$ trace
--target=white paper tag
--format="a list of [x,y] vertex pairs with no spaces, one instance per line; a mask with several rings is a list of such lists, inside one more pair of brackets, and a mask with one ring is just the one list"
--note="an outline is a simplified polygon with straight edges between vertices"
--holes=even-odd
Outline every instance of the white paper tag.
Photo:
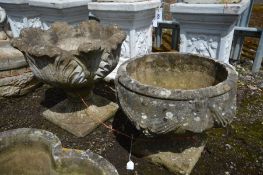
[[154,18],[152,22],[153,27],[157,27],[158,26],[157,22],[158,21]]
[[128,170],[134,170],[134,164],[131,160],[127,163],[126,168]]
[[155,17],[152,22],[153,27],[157,27],[158,26],[158,22],[161,21],[162,21],[163,17],[162,16],[163,8],[157,8],[155,12]]
[[155,13],[156,18],[158,22],[161,21],[162,21],[163,17],[162,11],[163,13],[163,8],[157,8],[156,12]]

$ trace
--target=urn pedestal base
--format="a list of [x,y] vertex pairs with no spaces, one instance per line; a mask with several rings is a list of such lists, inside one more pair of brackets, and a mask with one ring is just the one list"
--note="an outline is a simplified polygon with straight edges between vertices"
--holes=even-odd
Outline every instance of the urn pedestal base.
[[227,63],[229,63],[229,59],[234,31],[236,26],[238,26],[241,18],[243,18],[245,13],[247,13],[249,5],[249,0],[243,0],[239,2],[234,3],[234,1],[228,1],[228,4],[220,3],[216,1],[207,1],[203,0],[200,4],[196,1],[188,0],[184,0],[185,3],[175,3],[170,5],[170,11],[173,17],[173,21],[179,22],[180,26],[180,52],[190,53],[210,57],[217,60]]
[[73,102],[68,99],[65,100],[50,108],[43,112],[43,116],[48,120],[66,130],[74,135],[78,137],[84,137],[92,131],[102,123],[114,115],[118,109],[118,105],[102,97],[98,96],[94,94],[89,100],[85,100],[86,105],[82,102]]
[[134,154],[147,160],[156,165],[162,166],[171,172],[176,174],[189,175],[201,156],[204,149],[207,138],[206,134],[198,134],[194,135],[190,134],[167,134],[165,135],[161,135],[157,137],[150,138],[142,136],[136,139],[133,146],[133,152]]

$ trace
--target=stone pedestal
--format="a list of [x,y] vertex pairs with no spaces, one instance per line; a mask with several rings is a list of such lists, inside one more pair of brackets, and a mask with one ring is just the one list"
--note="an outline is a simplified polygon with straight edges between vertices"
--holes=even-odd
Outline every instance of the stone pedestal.
[[189,175],[201,156],[205,146],[206,140],[206,135],[204,134],[193,135],[189,133],[185,134],[175,134],[169,133],[171,134],[161,135],[157,137],[147,138],[142,136],[138,138],[136,138],[133,147],[132,153],[137,156],[142,157],[151,162],[157,165],[159,165],[165,168],[171,172],[176,174]]
[[122,45],[121,54],[118,66],[110,75],[106,77],[106,80],[114,79],[118,68],[120,64],[127,60],[135,57],[144,55],[150,53],[152,49],[152,21],[155,15],[155,10],[160,4],[160,0],[154,0],[144,1],[138,2],[138,0],[126,2],[118,0],[119,1],[112,0],[116,2],[92,2],[88,3],[88,8],[91,13],[100,19],[101,23],[106,25],[111,24],[116,24],[126,31],[127,35],[126,39]]
[[77,102],[73,102],[68,99],[61,102],[49,109],[43,112],[43,116],[50,121],[71,133],[78,137],[84,137],[92,131],[97,127],[103,122],[114,116],[118,109],[118,105],[110,101],[105,98],[98,96],[94,94],[89,100],[85,100],[86,105],[81,101]]
[[10,0],[8,1],[4,0],[0,0],[0,6],[6,10],[8,17],[8,21],[12,30],[14,37],[18,37],[20,33],[21,29],[28,27],[39,27],[43,29],[48,29],[51,23],[55,21],[65,21],[71,24],[76,24],[82,21],[89,19],[89,13],[87,7],[87,3],[92,0],[54,0],[50,1],[42,0]]
[[249,6],[249,0],[241,0],[241,2],[234,4],[223,4],[225,3],[217,4],[197,4],[189,3],[176,3],[171,5],[170,8],[173,18],[173,20],[179,22],[180,26],[180,52],[184,52],[198,54],[222,61],[228,64],[231,47],[234,29],[242,15]]

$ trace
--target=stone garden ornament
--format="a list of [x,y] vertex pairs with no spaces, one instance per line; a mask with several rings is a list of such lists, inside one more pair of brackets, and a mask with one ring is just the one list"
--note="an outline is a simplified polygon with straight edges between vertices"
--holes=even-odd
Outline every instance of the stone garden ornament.
[[173,131],[173,132],[190,131],[196,133],[200,133],[216,125],[221,126],[225,126],[232,121],[236,111],[236,100],[237,74],[233,67],[225,63],[219,62],[202,56],[179,53],[156,53],[128,61],[121,65],[118,71],[117,77],[115,80],[119,102],[123,110],[130,120],[134,123],[137,128],[141,130],[147,135],[158,135],[167,133]]
[[[95,21],[83,22],[74,27],[62,22],[58,22],[53,24],[50,29],[44,31],[38,28],[29,28],[22,30],[19,38],[13,38],[12,45],[22,51],[34,74],[38,79],[50,85],[64,89],[68,96],[68,98],[43,113],[44,117],[79,137],[84,136],[97,126],[100,122],[104,121],[113,115],[117,109],[117,105],[107,100],[92,93],[95,82],[103,78],[111,72],[117,65],[120,54],[122,43],[126,37],[125,33],[116,26],[112,26],[104,27]],[[82,99],[86,100],[86,105],[84,105]]]

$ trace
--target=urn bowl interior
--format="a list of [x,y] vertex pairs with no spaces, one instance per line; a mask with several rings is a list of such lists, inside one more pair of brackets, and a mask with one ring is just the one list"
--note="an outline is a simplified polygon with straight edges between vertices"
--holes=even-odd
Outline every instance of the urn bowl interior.
[[214,86],[223,81],[227,79],[228,74],[226,69],[220,64],[209,59],[201,59],[199,56],[193,59],[194,55],[168,55],[163,56],[159,55],[151,55],[145,56],[140,59],[137,59],[128,63],[127,68],[127,73],[132,79],[136,80],[142,84],[149,86],[159,87],[169,89],[176,89],[189,90],[209,87],[210,86]]
[[46,145],[35,142],[36,143],[21,143],[13,145],[8,148],[4,149],[0,151],[0,172],[7,175],[16,174],[26,174],[30,175],[37,174],[41,175],[48,174],[52,174],[56,173],[51,171],[54,169],[54,163],[52,162],[52,158],[50,154],[49,153],[48,148]]
[[86,151],[62,148],[61,143],[57,137],[51,133],[43,130],[32,129],[28,128],[18,128],[20,129],[11,130],[4,132],[0,133],[0,174],[9,175],[95,175],[118,174],[114,167],[105,159],[94,153],[88,150]]

